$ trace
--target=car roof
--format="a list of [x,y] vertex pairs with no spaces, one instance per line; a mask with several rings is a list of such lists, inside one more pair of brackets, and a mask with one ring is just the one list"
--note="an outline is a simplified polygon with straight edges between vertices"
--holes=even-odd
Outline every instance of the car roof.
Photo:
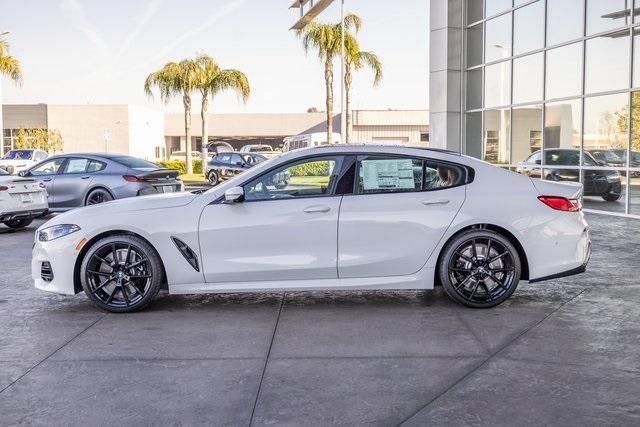
[[106,159],[110,159],[122,157],[134,157],[126,154],[114,153],[102,153],[80,152],[70,152],[68,153],[64,153],[58,154],[51,157],[90,157]]
[[406,153],[407,151],[416,150],[461,156],[459,152],[450,150],[427,147],[420,145],[403,145],[381,144],[367,144],[363,143],[355,144],[348,144],[340,143],[338,144],[328,144],[310,147],[305,147],[290,151],[291,153],[296,152],[304,152],[311,153],[316,152],[320,153],[327,150],[336,150],[336,152],[371,152]]

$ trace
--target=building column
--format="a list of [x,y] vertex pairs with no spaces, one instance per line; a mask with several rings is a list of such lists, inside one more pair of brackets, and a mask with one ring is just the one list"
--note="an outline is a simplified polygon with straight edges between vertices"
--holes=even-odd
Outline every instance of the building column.
[[429,82],[429,117],[430,147],[457,151],[461,151],[461,100],[462,38],[462,13],[464,0],[430,0],[430,18],[429,51],[430,59]]

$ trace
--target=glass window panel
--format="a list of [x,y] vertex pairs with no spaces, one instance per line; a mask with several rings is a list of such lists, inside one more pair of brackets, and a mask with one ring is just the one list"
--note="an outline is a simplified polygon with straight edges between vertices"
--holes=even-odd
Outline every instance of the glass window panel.
[[509,140],[510,132],[510,112],[507,107],[502,109],[489,110],[484,112],[484,128],[483,137],[484,141],[483,148],[483,159],[488,162],[496,164],[509,164],[510,154],[509,156],[510,148]]
[[541,101],[543,98],[543,52],[513,60],[513,104],[537,101]]
[[545,118],[544,143],[545,149],[579,149],[581,142],[581,131],[582,99],[577,99],[545,104]]
[[634,4],[633,13],[634,17],[633,19],[635,23],[640,22],[640,0],[634,0]]
[[632,87],[640,87],[640,29],[634,27],[633,48],[633,60]]
[[509,60],[489,66],[485,67],[485,88],[484,99],[485,107],[490,107],[501,106],[510,104],[511,72],[511,64]]
[[467,113],[465,119],[465,154],[477,158],[482,158],[482,112],[475,112],[473,113]]
[[597,33],[622,27],[630,24],[629,0],[587,0],[586,21],[588,35]]
[[583,204],[585,208],[610,212],[625,213],[626,196],[627,186],[626,177],[618,171],[607,169],[584,169],[582,172],[582,182],[584,190]]
[[514,0],[514,7],[516,7],[526,3],[532,0]]
[[595,38],[586,41],[585,76],[585,89],[586,93],[591,93],[622,89],[629,87],[629,37],[616,34],[609,35]]
[[486,0],[486,12],[485,16],[488,17],[504,11],[512,7],[512,0]]
[[[601,158],[605,157],[607,151],[623,149],[621,150],[626,150],[628,146],[628,94],[625,93],[588,98],[585,98],[584,111],[584,141],[583,146],[585,151],[591,156],[595,155]],[[606,165],[606,162],[602,162],[602,165]]]
[[[371,156],[366,156],[359,159],[359,175],[356,186],[358,194],[389,193],[421,191],[423,188],[423,181],[424,161],[420,159],[404,158],[400,157],[386,158]],[[436,173],[437,176],[431,176],[433,186],[449,186],[449,182],[440,178]],[[459,173],[457,180],[459,180]]]
[[570,40],[576,39],[583,36],[583,16],[584,0],[547,0],[547,47]]
[[511,56],[511,13],[508,13],[499,17],[486,21],[485,48],[485,62],[491,62]]
[[483,0],[468,0],[466,3],[466,14],[467,24],[473,23],[483,19]]
[[476,69],[466,72],[466,109],[468,110],[482,108],[482,69]]
[[546,99],[560,98],[580,95],[582,90],[582,43],[576,43],[547,51],[546,74]]
[[515,55],[542,48],[544,45],[544,1],[540,1],[523,7],[514,11],[514,36],[513,47]]
[[483,61],[482,55],[483,43],[483,24],[481,23],[467,29],[465,34],[466,38],[466,66],[470,67],[481,64]]
[[521,162],[526,159],[532,154],[542,148],[542,105],[533,105],[533,106],[514,108],[512,112],[512,163],[516,163]]

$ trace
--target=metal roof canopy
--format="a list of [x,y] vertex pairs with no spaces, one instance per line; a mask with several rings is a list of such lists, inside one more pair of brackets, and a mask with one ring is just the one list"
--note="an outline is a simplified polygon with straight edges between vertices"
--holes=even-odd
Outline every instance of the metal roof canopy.
[[[296,8],[300,8],[300,19],[289,29],[302,29],[330,5],[335,0],[295,0],[289,9]],[[304,14],[304,6],[308,4],[308,3],[312,3],[310,9]]]

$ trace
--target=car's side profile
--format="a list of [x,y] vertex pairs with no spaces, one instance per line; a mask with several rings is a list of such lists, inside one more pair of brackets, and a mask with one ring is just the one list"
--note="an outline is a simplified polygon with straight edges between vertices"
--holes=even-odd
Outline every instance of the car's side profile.
[[[451,152],[402,147],[335,145],[293,151],[262,163],[204,193],[181,193],[116,201],[97,207],[90,206],[59,215],[38,229],[33,252],[32,273],[37,289],[69,295],[84,291],[99,308],[119,313],[145,308],[162,287],[172,294],[269,291],[273,290],[430,289],[440,282],[451,298],[470,307],[490,307],[505,301],[514,291],[520,280],[537,281],[583,272],[590,255],[589,230],[580,207],[581,184],[539,181]],[[283,186],[277,177],[288,175],[290,180]]]
[[225,180],[229,179],[268,159],[261,154],[244,152],[224,152],[216,154],[209,162],[207,177],[210,184],[214,186]]
[[9,150],[0,160],[0,169],[4,170],[9,174],[17,174],[22,171],[25,170],[48,157],[48,153],[42,150],[34,149],[17,149],[15,150]]
[[97,204],[112,200],[144,195],[182,191],[183,185],[179,178],[179,171],[162,168],[148,161],[125,155],[101,153],[71,153],[51,157],[20,173],[24,177],[36,180],[46,186],[50,211],[60,212],[82,206]]

